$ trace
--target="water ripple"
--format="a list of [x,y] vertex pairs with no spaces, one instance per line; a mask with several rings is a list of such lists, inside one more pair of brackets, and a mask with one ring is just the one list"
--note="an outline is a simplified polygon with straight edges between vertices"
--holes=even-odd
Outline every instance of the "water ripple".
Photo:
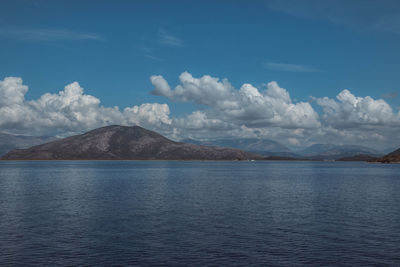
[[400,266],[400,256],[400,165],[385,165],[358,163],[275,162],[88,162],[0,162],[0,261],[2,266],[58,265],[62,266],[81,265],[164,265],[185,266],[189,265],[272,266],[362,266],[373,265]]

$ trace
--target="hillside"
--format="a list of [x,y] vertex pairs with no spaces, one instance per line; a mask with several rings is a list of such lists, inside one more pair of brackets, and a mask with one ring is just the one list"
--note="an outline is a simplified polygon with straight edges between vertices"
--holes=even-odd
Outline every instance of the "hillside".
[[400,149],[398,149],[382,157],[375,160],[375,162],[388,163],[400,163]]
[[175,142],[155,132],[147,130],[138,126],[131,127],[114,125],[96,129],[84,134],[69,137],[48,143],[36,146],[26,149],[20,149],[14,150],[8,153],[1,158],[3,160],[237,160],[262,159],[262,156],[257,154],[235,149],[219,147],[213,147]]

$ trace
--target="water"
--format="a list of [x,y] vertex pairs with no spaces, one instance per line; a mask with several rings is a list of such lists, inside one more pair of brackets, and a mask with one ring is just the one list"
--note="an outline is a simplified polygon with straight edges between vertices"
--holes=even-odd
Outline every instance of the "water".
[[0,262],[2,266],[19,265],[165,265],[274,265],[278,266],[317,265],[334,266],[400,265],[400,165],[388,165],[361,163],[283,162],[133,162],[68,161],[62,162],[0,162]]

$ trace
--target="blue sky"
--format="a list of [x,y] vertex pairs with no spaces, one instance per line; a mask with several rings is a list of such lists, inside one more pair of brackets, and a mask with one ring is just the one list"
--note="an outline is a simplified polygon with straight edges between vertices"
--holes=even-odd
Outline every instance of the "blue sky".
[[[24,101],[37,99],[46,93],[56,94],[69,84],[76,81],[84,89],[84,93],[98,98],[104,107],[118,107],[122,109],[145,103],[164,103],[168,105],[172,119],[187,116],[198,110],[207,112],[217,117],[216,112],[208,111],[216,108],[186,96],[151,93],[155,86],[150,81],[151,75],[162,75],[172,89],[180,83],[178,77],[186,71],[196,78],[208,75],[222,79],[226,77],[237,91],[246,82],[263,91],[269,82],[275,81],[289,92],[292,103],[309,102],[322,119],[324,105],[315,104],[317,99],[325,97],[333,99],[346,88],[356,97],[370,97],[375,100],[382,99],[392,108],[393,114],[397,115],[400,100],[398,96],[400,80],[400,3],[396,1],[147,1],[5,1],[0,2],[0,81],[6,77],[20,77],[29,88]],[[0,129],[13,131],[11,122]],[[323,142],[321,138],[305,142]],[[277,140],[277,135],[264,135]],[[282,127],[269,124],[262,127]],[[363,143],[349,138],[349,142]],[[385,126],[392,129],[394,123]],[[376,126],[382,123],[373,120]],[[382,141],[382,147],[388,143]]]

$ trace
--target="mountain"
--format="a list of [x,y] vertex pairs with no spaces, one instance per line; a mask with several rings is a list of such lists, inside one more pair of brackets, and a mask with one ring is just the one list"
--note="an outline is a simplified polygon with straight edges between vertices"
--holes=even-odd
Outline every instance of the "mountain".
[[400,149],[398,149],[382,157],[375,160],[374,160],[375,162],[388,163],[400,163]]
[[315,144],[297,152],[302,156],[310,159],[319,160],[336,160],[341,158],[345,158],[352,157],[358,155],[366,155],[376,157],[383,155],[380,152],[366,147],[354,145],[344,145],[322,144]]
[[21,149],[13,150],[5,155],[0,159],[7,160],[236,160],[263,159],[263,156],[256,154],[236,149],[217,147],[212,147],[175,142],[155,132],[147,130],[138,126],[131,127],[114,125],[96,129],[84,134],[73,136],[25,149]]
[[271,140],[267,139],[247,138],[239,138],[235,139],[220,139],[207,141],[203,141],[188,139],[183,140],[183,142],[201,145],[213,146],[230,147],[252,152],[266,156],[292,157],[296,157],[297,155],[293,153],[290,149],[283,145],[278,142]]
[[357,155],[346,157],[344,157],[336,159],[336,161],[366,161],[364,162],[373,161],[377,159],[378,158],[369,155],[361,154],[357,154]]
[[0,156],[14,149],[21,148],[27,148],[36,145],[42,144],[56,139],[55,137],[45,136],[31,136],[15,135],[4,133],[0,133]]

